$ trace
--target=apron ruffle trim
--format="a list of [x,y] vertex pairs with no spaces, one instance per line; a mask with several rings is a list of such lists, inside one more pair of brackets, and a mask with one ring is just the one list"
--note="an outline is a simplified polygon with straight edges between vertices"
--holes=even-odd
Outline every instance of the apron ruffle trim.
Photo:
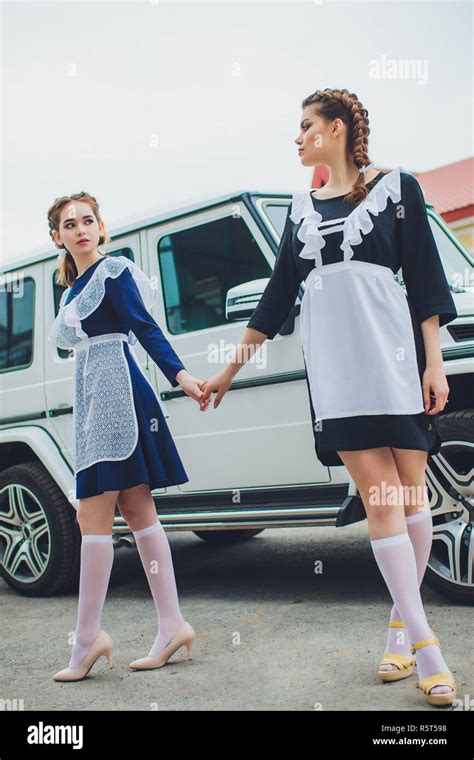
[[[156,295],[156,290],[152,285],[151,281],[137,265],[124,256],[109,256],[98,266],[97,266],[90,279],[78,295],[73,298],[69,304],[65,305],[65,301],[70,288],[64,291],[61,298],[59,312],[50,329],[48,340],[57,342],[61,315],[66,326],[74,329],[77,337],[83,339],[88,337],[81,327],[81,322],[93,313],[101,303],[105,294],[105,282],[108,277],[116,278],[128,267],[138,288],[146,309],[149,310],[154,302]],[[132,345],[136,343],[137,339],[133,332],[129,330],[128,341]],[[69,348],[61,344],[61,348]]]
[[[383,176],[372,189],[361,203],[357,205],[345,219],[343,225],[343,240],[340,246],[344,253],[344,260],[350,260],[354,253],[351,246],[361,244],[362,238],[361,234],[367,235],[373,228],[373,222],[371,216],[376,216],[385,209],[389,198],[394,202],[399,202],[401,198],[400,172],[410,173],[399,166]],[[299,255],[302,259],[315,259],[315,266],[322,266],[321,250],[325,244],[324,236],[319,232],[319,224],[322,220],[322,216],[314,207],[310,190],[294,193],[292,199],[292,211],[290,215],[291,220],[296,224],[303,220],[297,234],[298,239],[305,244]]]

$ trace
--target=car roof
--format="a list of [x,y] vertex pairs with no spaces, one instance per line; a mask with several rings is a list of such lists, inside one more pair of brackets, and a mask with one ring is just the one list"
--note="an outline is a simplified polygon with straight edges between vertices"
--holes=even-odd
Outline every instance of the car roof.
[[[269,192],[241,190],[210,198],[197,200],[187,205],[153,212],[149,211],[146,216],[138,215],[124,221],[112,229],[107,229],[111,242],[116,238],[131,232],[135,232],[159,223],[167,222],[200,210],[209,209],[220,204],[244,200],[252,205],[257,197],[286,200],[292,197],[290,192]],[[0,273],[23,268],[29,265],[57,257],[58,250],[50,244],[31,250],[23,254],[21,258],[10,259],[0,264]]]

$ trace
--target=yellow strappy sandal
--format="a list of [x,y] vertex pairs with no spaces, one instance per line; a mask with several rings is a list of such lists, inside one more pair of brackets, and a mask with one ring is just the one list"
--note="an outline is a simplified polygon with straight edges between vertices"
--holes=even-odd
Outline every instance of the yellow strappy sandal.
[[[457,695],[457,688],[454,677],[450,671],[445,672],[439,672],[427,677],[422,680],[417,682],[416,686],[424,692],[429,703],[435,705],[441,705],[452,704]],[[439,646],[439,638],[433,637],[418,642],[412,645],[412,653],[415,654],[417,649],[430,644],[435,644]],[[437,686],[450,686],[452,691],[444,693],[439,693],[431,694],[430,690]]]
[[[413,669],[416,661],[413,655],[406,655],[395,653],[385,652],[379,666],[378,673],[384,682],[388,682],[400,680],[408,677],[413,673]],[[388,626],[393,627],[405,628],[406,624],[402,621],[389,621]],[[389,664],[396,666],[397,670],[380,670],[380,665]]]

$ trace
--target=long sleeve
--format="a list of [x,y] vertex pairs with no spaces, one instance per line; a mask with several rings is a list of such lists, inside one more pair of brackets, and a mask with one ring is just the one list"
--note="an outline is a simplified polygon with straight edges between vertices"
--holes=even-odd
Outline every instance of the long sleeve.
[[446,278],[440,256],[428,218],[422,189],[417,179],[409,173],[401,172],[401,197],[400,206],[403,213],[396,217],[396,240],[398,260],[401,266],[403,279],[406,287],[408,298],[414,309],[420,324],[431,316],[438,314],[440,327],[457,318],[456,307]]
[[277,254],[273,272],[263,292],[258,304],[250,318],[247,327],[255,329],[267,335],[268,339],[273,339],[287,319],[296,299],[300,282],[302,278],[298,270],[293,256],[291,242],[292,221],[290,220],[291,204],[289,204],[287,215]]
[[176,374],[185,367],[162,332],[159,326],[146,308],[134,279],[128,267],[125,268],[118,277],[108,277],[105,282],[108,303],[113,310],[121,327],[120,331],[128,334],[130,330],[136,335],[137,339],[174,388],[177,386]]

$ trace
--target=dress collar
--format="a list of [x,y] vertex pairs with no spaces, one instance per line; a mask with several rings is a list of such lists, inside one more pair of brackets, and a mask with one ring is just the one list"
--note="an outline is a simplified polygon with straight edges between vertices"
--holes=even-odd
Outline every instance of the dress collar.
[[102,256],[96,260],[93,264],[89,265],[82,274],[75,279],[75,283],[76,282],[82,279],[85,275],[96,267],[99,262],[109,257],[105,256]]
[[[139,267],[125,256],[106,256],[102,266],[96,265],[90,277],[77,295],[73,297],[69,303],[64,303],[72,287],[66,289],[61,296],[58,314],[50,330],[49,339],[54,340],[59,328],[60,320],[63,319],[66,326],[75,329],[77,337],[81,339],[87,337],[80,324],[97,309],[105,296],[105,283],[108,277],[116,278],[127,268],[129,269],[146,309],[150,309],[156,297],[156,289],[151,281]],[[137,339],[130,330],[129,335],[129,342],[133,344]]]
[[[399,202],[401,198],[400,172],[410,173],[400,165],[380,178],[361,203],[356,206],[344,220],[343,225],[343,240],[340,247],[343,251],[345,261],[351,259],[354,253],[351,246],[360,244],[362,240],[361,233],[367,235],[373,228],[373,223],[370,215],[376,216],[386,208],[389,196],[393,202]],[[319,230],[319,225],[322,220],[322,216],[314,207],[311,194],[312,188],[306,191],[293,194],[290,218],[295,224],[302,223],[297,232],[297,238],[305,244],[299,256],[305,259],[314,259],[316,266],[322,267],[321,249],[325,246],[326,242]]]

